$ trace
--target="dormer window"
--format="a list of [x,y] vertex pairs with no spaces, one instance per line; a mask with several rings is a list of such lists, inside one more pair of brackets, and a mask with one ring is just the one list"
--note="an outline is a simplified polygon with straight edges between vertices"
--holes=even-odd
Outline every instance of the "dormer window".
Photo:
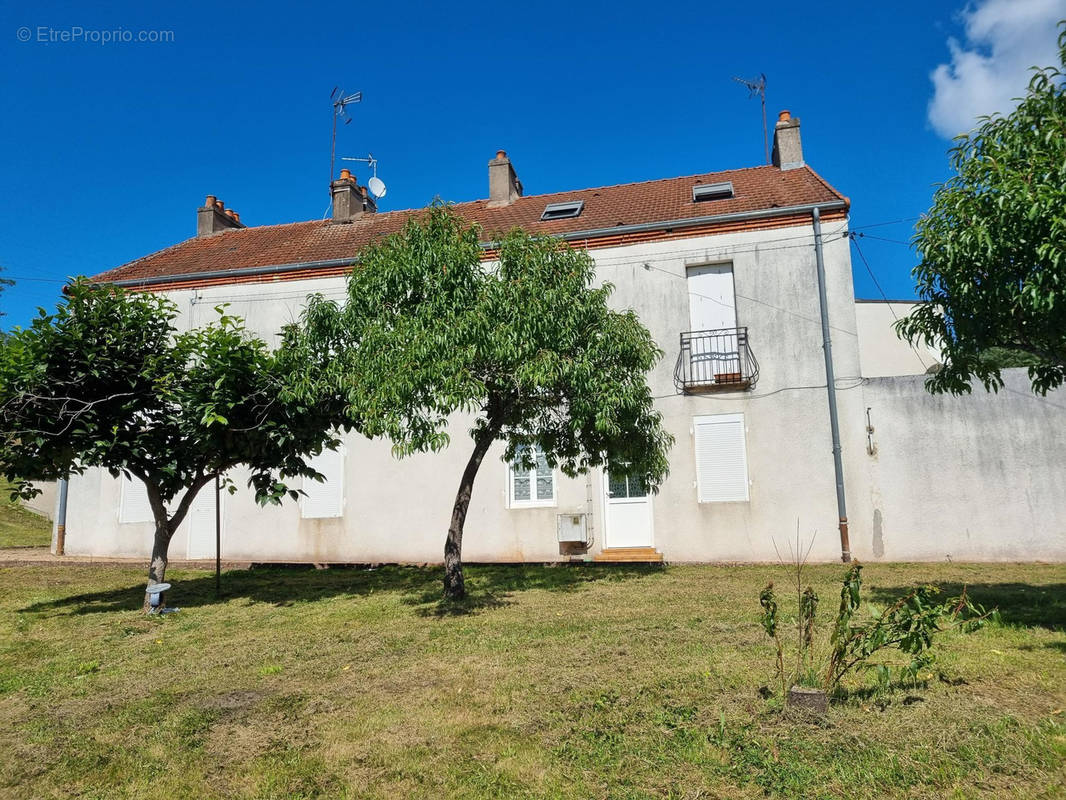
[[694,203],[722,199],[732,198],[734,195],[734,191],[732,183],[727,181],[718,183],[706,184],[698,184],[692,187],[692,198]]
[[541,216],[541,221],[545,221],[572,218],[579,216],[583,209],[584,201],[569,201],[571,202],[551,203],[547,204]]

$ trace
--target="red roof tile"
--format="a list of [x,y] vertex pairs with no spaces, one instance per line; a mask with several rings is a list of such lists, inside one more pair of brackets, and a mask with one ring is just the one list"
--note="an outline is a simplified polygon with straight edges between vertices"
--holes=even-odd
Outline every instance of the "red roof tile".
[[[847,200],[807,167],[783,171],[772,165],[691,176],[523,197],[510,206],[490,208],[485,200],[456,204],[455,211],[466,219],[481,225],[488,239],[519,226],[533,233],[564,234],[636,225]],[[210,236],[195,237],[95,276],[97,281],[142,281],[147,285],[160,278],[254,268],[348,259],[354,260],[362,246],[399,229],[416,209],[366,215],[350,224],[334,224],[324,220],[234,229]],[[735,197],[696,203],[692,202],[692,187],[698,183],[733,182]],[[539,218],[547,203],[584,200],[584,210],[575,218],[542,222]]]

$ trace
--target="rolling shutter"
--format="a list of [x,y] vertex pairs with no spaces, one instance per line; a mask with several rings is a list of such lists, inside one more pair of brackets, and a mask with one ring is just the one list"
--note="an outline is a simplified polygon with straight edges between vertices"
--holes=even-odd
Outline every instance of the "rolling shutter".
[[[216,551],[216,497],[214,480],[200,489],[190,507],[186,518],[188,530],[187,556],[192,559],[214,558]],[[218,519],[220,532],[224,535],[225,517],[225,491],[223,491],[220,506],[222,513]]]
[[123,476],[120,478],[121,484],[121,492],[119,512],[119,523],[135,523],[154,522],[154,516],[148,499],[147,490],[144,483],[140,479]]
[[309,465],[318,472],[325,476],[326,480],[321,482],[308,478],[304,478],[302,488],[305,494],[300,500],[302,518],[334,518],[343,516],[344,494],[344,449],[339,447],[336,451],[326,450],[309,460]]
[[698,503],[749,501],[747,464],[743,413],[695,417],[693,423],[696,462]]

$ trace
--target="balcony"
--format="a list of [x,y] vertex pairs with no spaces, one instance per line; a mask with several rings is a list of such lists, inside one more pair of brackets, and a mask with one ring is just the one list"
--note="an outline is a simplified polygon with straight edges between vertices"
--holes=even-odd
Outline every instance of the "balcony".
[[675,384],[679,392],[684,394],[717,391],[734,391],[754,388],[758,377],[759,366],[749,346],[747,327],[714,330],[683,332],[680,336],[680,350],[675,369]]

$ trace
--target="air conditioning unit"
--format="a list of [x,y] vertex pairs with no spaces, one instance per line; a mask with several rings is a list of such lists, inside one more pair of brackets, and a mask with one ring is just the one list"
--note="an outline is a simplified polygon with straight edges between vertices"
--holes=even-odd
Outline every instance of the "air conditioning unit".
[[587,515],[583,513],[574,513],[572,514],[559,514],[557,518],[558,526],[558,542],[588,543]]

